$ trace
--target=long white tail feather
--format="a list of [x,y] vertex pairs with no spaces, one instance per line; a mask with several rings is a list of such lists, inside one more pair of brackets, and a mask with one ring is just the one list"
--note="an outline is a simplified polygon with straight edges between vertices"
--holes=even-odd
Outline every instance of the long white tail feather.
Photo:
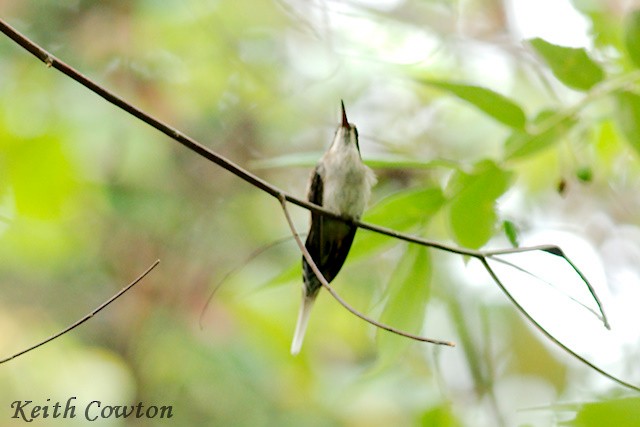
[[299,311],[297,323],[291,347],[291,355],[297,355],[300,351],[304,338],[308,323],[311,311],[315,298],[306,296],[303,292],[301,307]]

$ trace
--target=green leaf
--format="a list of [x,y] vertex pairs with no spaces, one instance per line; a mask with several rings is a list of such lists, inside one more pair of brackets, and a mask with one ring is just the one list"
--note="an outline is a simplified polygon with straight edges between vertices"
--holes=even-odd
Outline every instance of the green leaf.
[[514,131],[511,135],[505,142],[505,157],[508,159],[514,159],[532,155],[554,144],[572,128],[576,121],[569,117],[558,117],[556,111],[544,110],[536,116],[533,122],[537,130],[533,132]]
[[624,34],[624,41],[627,53],[629,57],[636,67],[640,67],[640,10],[636,10],[628,15],[625,21]]
[[[363,220],[372,223],[400,231],[404,231],[416,226],[426,224],[440,209],[446,201],[441,189],[436,187],[426,187],[428,188],[415,189],[399,192],[382,200],[366,213]],[[397,243],[395,239],[376,233],[359,230],[349,256],[351,260],[370,255],[384,246]]]
[[395,193],[383,199],[367,212],[364,217],[365,221],[383,225],[387,227],[405,229],[419,222],[424,222],[431,218],[445,202],[445,198],[440,187],[425,187],[427,188],[411,189]]
[[506,373],[513,374],[526,375],[542,379],[558,389],[562,388],[566,384],[568,372],[567,366],[557,359],[554,354],[542,339],[525,323],[521,317],[508,306],[503,306],[492,313],[503,325],[508,325],[504,337],[509,343],[509,351],[512,356],[505,364],[504,368]]
[[[408,245],[407,249],[393,274],[387,291],[388,295],[387,301],[380,318],[381,322],[391,325],[399,329],[412,333],[417,333],[421,331],[426,311],[426,307],[430,294],[431,264],[428,248],[416,245]],[[381,364],[385,366],[401,354],[410,344],[412,340],[384,331],[379,331],[378,336],[379,355]]]
[[475,249],[481,247],[492,237],[497,216],[495,209],[495,200],[508,189],[513,173],[502,169],[490,161],[484,161],[476,165],[475,170],[470,173],[458,172],[452,177],[449,187],[453,193],[449,213],[449,220],[455,240],[462,246]]
[[404,170],[411,169],[433,169],[438,167],[442,168],[453,169],[457,168],[457,164],[449,160],[437,159],[426,161],[415,157],[411,158],[403,156],[397,156],[386,154],[382,157],[372,157],[368,156],[364,161],[365,164],[375,169],[385,169],[389,170],[400,169]]
[[612,14],[605,11],[606,7],[602,8],[594,8],[585,1],[573,1],[572,4],[582,15],[591,21],[590,35],[593,40],[595,47],[605,49],[615,48],[617,51],[622,44],[620,28],[620,20],[616,14]]
[[593,169],[588,166],[584,166],[579,168],[576,172],[576,176],[581,182],[588,183],[592,181],[593,179]]
[[443,405],[432,408],[423,413],[420,420],[419,425],[423,427],[430,427],[434,426],[443,427],[459,427],[463,425],[456,417],[449,405],[443,404]]
[[[432,169],[437,167],[450,168],[455,168],[457,165],[453,162],[447,160],[437,159],[427,161],[412,157],[385,154],[384,156],[373,157],[369,156],[363,160],[365,164],[374,169],[400,169],[404,170],[411,169]],[[252,169],[272,169],[298,167],[302,167],[312,169],[317,163],[324,153],[321,152],[313,152],[309,153],[297,153],[251,161],[250,165]]]
[[618,109],[617,119],[621,129],[629,144],[633,147],[636,152],[640,153],[640,95],[629,91],[623,91],[617,95]]
[[519,247],[518,236],[519,232],[517,227],[512,221],[506,220],[503,223],[503,228],[506,236],[513,247]]
[[603,121],[599,125],[595,126],[593,145],[595,149],[596,158],[598,159],[598,169],[602,176],[607,176],[615,170],[618,166],[618,160],[620,155],[626,147],[626,141],[619,126],[616,125],[617,118],[612,117]]
[[581,90],[588,90],[598,83],[602,81],[604,77],[604,72],[600,66],[590,58],[584,48],[577,48],[565,47],[552,44],[540,38],[535,38],[528,41],[532,46],[544,59],[557,79],[567,86],[574,89]]
[[582,405],[575,419],[571,421],[563,423],[564,425],[580,427],[598,427],[602,426],[635,427],[640,426],[640,398],[634,397],[630,398],[623,398],[610,400],[602,402],[589,403]]
[[496,120],[506,125],[516,129],[524,129],[526,122],[526,115],[520,106],[510,99],[498,93],[483,87],[473,85],[453,83],[434,80],[420,79],[419,81],[424,84],[444,90],[473,105]]
[[283,270],[278,274],[273,277],[269,278],[264,282],[259,284],[259,288],[271,288],[298,282],[302,283],[302,273],[301,258],[296,258],[296,261]]
[[68,203],[72,200],[77,187],[76,176],[73,166],[64,150],[62,142],[52,135],[45,137],[15,140],[5,152],[8,166],[8,174],[14,194],[17,209],[19,214],[32,218],[51,220],[58,219]]
[[274,157],[251,161],[250,166],[254,169],[275,169],[280,168],[303,167],[311,169],[316,165],[323,154],[322,152],[309,152],[307,153],[295,153]]

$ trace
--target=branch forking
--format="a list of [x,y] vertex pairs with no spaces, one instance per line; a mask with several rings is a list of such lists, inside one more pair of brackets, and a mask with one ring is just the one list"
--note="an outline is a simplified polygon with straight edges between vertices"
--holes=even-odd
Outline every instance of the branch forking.
[[[541,332],[564,350],[592,368],[621,385],[640,392],[640,388],[619,379],[595,366],[562,344],[538,324],[517,302],[504,287],[489,265],[487,260],[501,255],[531,251],[544,251],[563,258],[580,277],[587,287],[598,306],[600,317],[606,327],[609,328],[609,323],[600,300],[588,280],[571,260],[563,252],[558,246],[552,245],[483,251],[460,248],[397,232],[384,227],[357,221],[344,219],[321,207],[286,193],[220,155],[210,150],[184,134],[146,113],[94,82],[31,41],[0,19],[0,31],[26,50],[45,63],[47,67],[56,69],[116,106],[151,126],[192,151],[209,160],[257,188],[278,199],[286,212],[286,201],[316,213],[352,223],[358,227],[395,238],[452,253],[469,256],[479,260],[496,283],[524,316],[528,318]],[[330,286],[325,286],[329,292],[333,292]],[[293,227],[294,236],[299,240],[295,232]],[[418,337],[422,341],[429,341]]]

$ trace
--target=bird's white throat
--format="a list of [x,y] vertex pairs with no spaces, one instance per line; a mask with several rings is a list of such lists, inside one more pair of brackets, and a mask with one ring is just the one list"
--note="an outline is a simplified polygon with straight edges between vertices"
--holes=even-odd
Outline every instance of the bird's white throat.
[[373,171],[363,163],[355,143],[345,143],[337,138],[343,138],[336,134],[336,140],[330,149],[326,152],[321,161],[323,167],[321,172],[323,180],[323,207],[336,213],[354,218],[359,219],[365,208],[371,193],[371,187],[377,182]]

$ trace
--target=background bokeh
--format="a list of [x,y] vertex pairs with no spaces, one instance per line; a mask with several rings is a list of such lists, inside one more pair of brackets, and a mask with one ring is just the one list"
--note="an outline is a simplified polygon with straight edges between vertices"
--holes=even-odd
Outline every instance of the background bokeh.
[[[42,406],[75,397],[79,410],[95,399],[111,405],[173,405],[174,419],[101,419],[91,425],[386,426],[604,425],[640,425],[640,400],[637,394],[608,380],[561,351],[528,323],[476,261],[360,231],[347,264],[334,283],[341,295],[358,309],[408,331],[457,342],[457,348],[438,348],[385,334],[353,317],[323,292],[315,308],[301,355],[288,354],[300,297],[300,255],[292,239],[272,245],[290,234],[277,201],[160,134],[39,61],[2,35],[0,51],[0,358],[16,353],[84,316],[160,258],[162,264],[131,292],[72,333],[0,367],[0,426],[23,425],[12,417],[11,402],[28,399]],[[593,282],[612,321],[612,332],[605,331],[583,305],[593,305],[581,284],[553,254],[526,254],[510,260],[531,272],[499,264],[503,280],[537,319],[582,355],[625,381],[640,385],[637,301],[640,297],[640,173],[640,19],[633,1],[382,0],[340,1],[272,0],[101,1],[0,0],[0,17],[52,53],[118,95],[291,194],[304,197],[309,171],[331,140],[343,98],[350,120],[358,126],[363,156],[379,177],[365,220],[446,243],[473,248],[552,243],[561,245]],[[86,425],[81,413],[76,419],[37,419],[32,425]],[[299,231],[307,228],[308,212],[290,207]],[[558,54],[557,45],[585,49]],[[572,68],[572,61],[596,67]],[[220,285],[205,311],[208,295]]]

